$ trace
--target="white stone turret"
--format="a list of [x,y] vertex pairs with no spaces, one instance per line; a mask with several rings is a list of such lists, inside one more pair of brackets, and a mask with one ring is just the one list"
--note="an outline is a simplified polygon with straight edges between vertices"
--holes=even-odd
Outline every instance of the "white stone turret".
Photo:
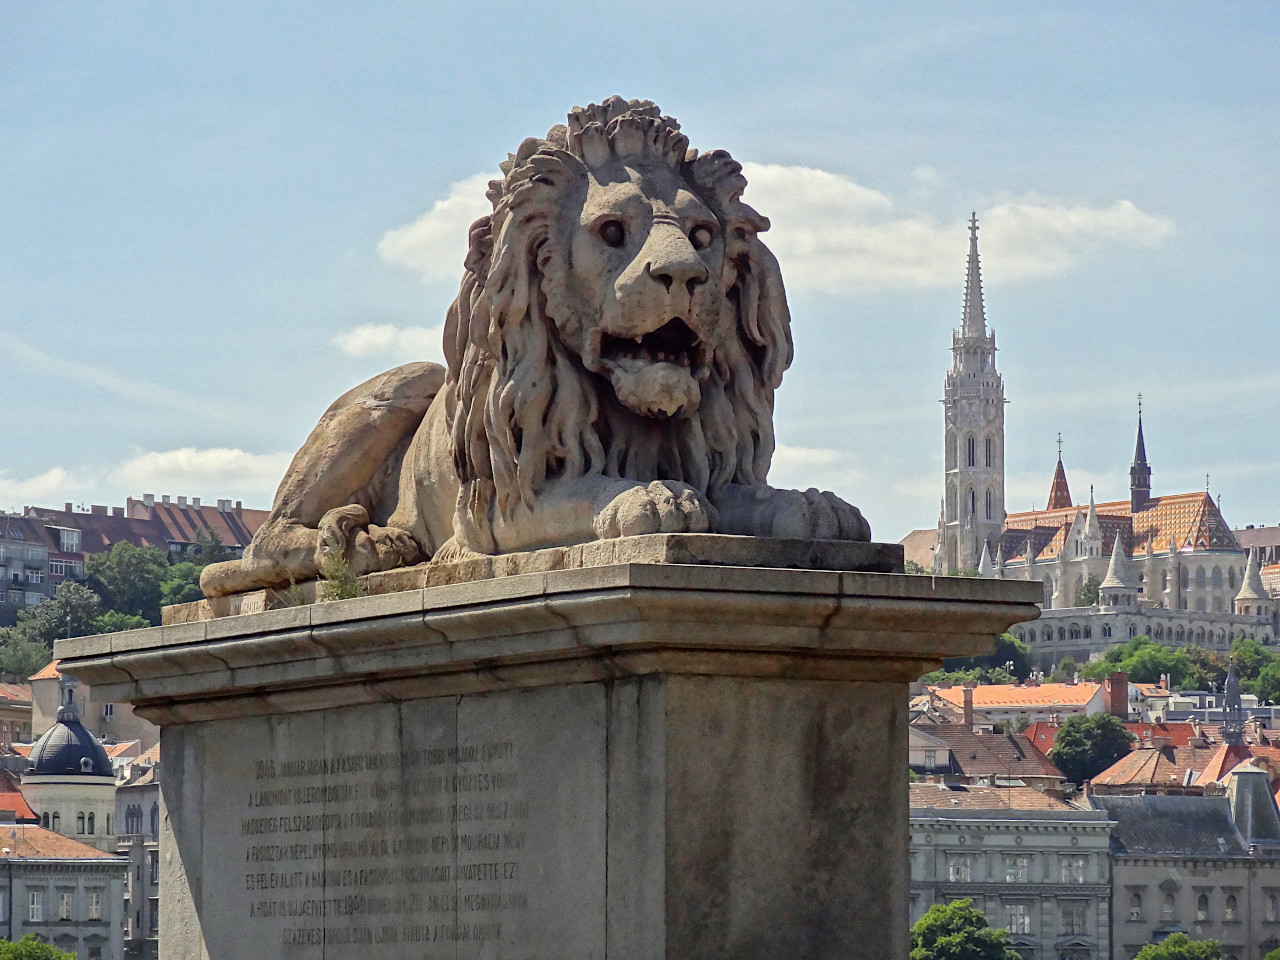
[[1256,547],[1250,549],[1245,573],[1241,587],[1234,600],[1234,612],[1238,615],[1264,617],[1270,616],[1272,602],[1262,581],[1261,577],[1258,551]]
[[1117,531],[1106,575],[1099,588],[1099,604],[1104,607],[1131,607],[1137,604],[1137,586],[1130,565],[1127,551],[1124,545],[1122,532]]
[[983,543],[981,558],[977,569],[980,577],[987,579],[991,579],[995,577],[995,566],[992,559],[988,543]]
[[1101,557],[1103,553],[1103,534],[1096,507],[1093,488],[1091,484],[1089,505],[1084,524],[1081,541],[1080,557]]

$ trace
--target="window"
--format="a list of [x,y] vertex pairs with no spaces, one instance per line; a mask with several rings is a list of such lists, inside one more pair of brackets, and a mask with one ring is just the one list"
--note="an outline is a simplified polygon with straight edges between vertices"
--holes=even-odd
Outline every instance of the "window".
[[1215,566],[1212,571],[1211,578],[1211,583],[1213,587],[1218,588],[1222,587],[1223,581],[1221,567]]
[[61,833],[60,817],[60,813],[54,812],[52,815],[51,829],[55,832]]
[[974,437],[970,436],[966,441],[967,452],[966,461],[967,466],[972,467],[976,466],[976,441]]
[[969,491],[969,514],[972,515],[976,514],[976,494],[972,487]]
[[87,960],[102,960],[102,948],[99,946],[89,946],[88,951]]
[[1162,900],[1161,917],[1162,921],[1169,922],[1175,918],[1176,907],[1175,899],[1172,893],[1164,893]]
[[992,519],[992,494],[990,490],[987,490],[985,495],[986,505],[985,503],[986,511],[986,519]]
[[927,768],[933,768],[936,764],[936,750],[926,750],[924,754],[924,766]]
[[81,835],[85,834],[85,822],[86,820],[84,812],[79,812],[77,816],[77,834]]
[[159,811],[158,802],[153,802],[150,811],[150,833],[153,837],[158,836],[159,830]]
[[159,863],[157,850],[150,850],[148,853],[148,862],[150,882],[153,885],[158,885],[159,881]]
[[1268,893],[1265,905],[1265,921],[1273,923],[1280,919],[1280,896],[1274,893]]
[[25,606],[35,606],[45,599],[45,595],[39,592],[27,591],[24,595]]
[[1087,911],[1088,903],[1084,901],[1062,901],[1061,906],[1061,926],[1063,935],[1083,935],[1087,933]]
[[1237,913],[1237,898],[1233,895],[1228,895],[1225,900],[1224,905],[1224,922],[1237,922],[1238,918]]
[[1197,897],[1196,916],[1196,922],[1203,922],[1207,921],[1209,917],[1209,902],[1207,894],[1201,894]]
[[61,529],[59,531],[60,552],[66,554],[75,554],[80,553],[81,543],[81,531],[77,530]]
[[72,903],[73,893],[64,891],[58,894],[58,920],[72,920]]
[[87,816],[87,832],[90,836],[95,834],[95,814],[91,812]]
[[991,467],[993,464],[993,441],[989,436],[985,441],[985,463],[986,467]]
[[1085,883],[1085,856],[1062,856],[1060,878],[1062,883]]
[[1029,881],[1029,857],[1025,856],[1005,857],[1005,882],[1012,883],[1024,883]]
[[114,703],[105,703],[103,706],[103,717],[108,720],[114,716]]
[[102,910],[103,894],[99,891],[90,891],[88,894],[88,920],[102,920]]
[[46,812],[41,815],[41,824],[43,828],[48,829],[50,828],[50,821],[49,814],[50,813]]
[[1029,934],[1031,930],[1031,917],[1029,905],[1022,903],[1008,903],[1005,905],[1006,911],[1006,929],[1012,934]]
[[42,570],[38,569],[28,569],[25,571],[27,583],[38,584],[43,582],[44,578],[44,574]]
[[43,904],[44,902],[43,891],[35,890],[28,893],[28,922],[43,922]]
[[153,897],[149,899],[149,906],[150,910],[149,915],[148,934],[153,937],[157,935],[158,931],[158,898]]
[[1203,567],[1201,567],[1196,570],[1195,579],[1195,584],[1198,589],[1203,589],[1206,584],[1206,575]]
[[971,859],[968,855],[952,854],[948,856],[948,881],[953,882],[971,882]]
[[1142,895],[1136,892],[1131,895],[1129,905],[1129,920],[1132,922],[1140,922],[1142,919]]

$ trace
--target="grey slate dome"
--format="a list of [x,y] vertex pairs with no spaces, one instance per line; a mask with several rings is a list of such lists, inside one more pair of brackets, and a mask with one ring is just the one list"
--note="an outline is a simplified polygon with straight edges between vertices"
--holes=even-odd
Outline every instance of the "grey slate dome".
[[28,775],[87,776],[114,777],[112,765],[102,745],[81,723],[74,706],[63,705],[58,711],[58,720],[32,747],[29,757]]

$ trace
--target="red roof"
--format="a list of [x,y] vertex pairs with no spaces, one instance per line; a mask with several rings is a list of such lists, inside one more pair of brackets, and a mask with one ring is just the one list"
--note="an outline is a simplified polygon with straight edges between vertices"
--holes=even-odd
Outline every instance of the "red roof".
[[[1133,750],[1142,746],[1144,741],[1149,743],[1153,739],[1168,739],[1171,746],[1185,747],[1195,735],[1195,727],[1190,723],[1181,722],[1167,723],[1153,723],[1134,721],[1122,723],[1124,727],[1137,738],[1132,745]],[[1036,747],[1046,754],[1053,748],[1060,725],[1041,720],[1030,725],[1023,733]]]
[[30,681],[49,679],[58,679],[61,675],[58,669],[59,660],[55,659],[39,671],[28,678]]
[[1207,767],[1217,749],[1217,745],[1194,747],[1188,745],[1180,747],[1168,746],[1158,749],[1143,747],[1134,750],[1091,780],[1094,787],[1138,786],[1187,786],[1197,782],[1201,771]]
[[9,856],[15,858],[120,860],[117,856],[97,849],[88,845],[37,826],[17,825],[7,826],[0,827],[0,845],[10,850]]
[[37,822],[38,818],[26,802],[20,789],[20,779],[10,771],[0,769],[0,811],[12,811],[16,820],[21,821]]
[[[1095,681],[1084,681],[1075,684],[1061,683],[1041,683],[1034,685],[1002,684],[978,685],[973,690],[973,706],[976,711],[995,709],[1017,709],[1025,707],[1084,706],[1097,695],[1102,685]],[[958,706],[963,706],[964,692],[962,686],[936,689],[936,696]]]
[[1061,458],[1059,458],[1051,485],[1047,508],[1049,510],[1068,508],[1072,506],[1072,501],[1066,478],[1063,464]]

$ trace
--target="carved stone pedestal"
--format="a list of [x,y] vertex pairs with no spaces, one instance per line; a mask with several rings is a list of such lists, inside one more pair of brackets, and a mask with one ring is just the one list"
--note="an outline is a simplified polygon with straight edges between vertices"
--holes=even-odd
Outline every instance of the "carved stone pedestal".
[[94,698],[129,703],[162,726],[161,956],[167,960],[507,958],[511,960],[778,960],[876,960],[907,955],[907,684],[945,657],[987,652],[1003,628],[1036,615],[1037,584],[850,572],[662,563],[618,563],[480,580],[59,643],[62,669],[92,685]]

